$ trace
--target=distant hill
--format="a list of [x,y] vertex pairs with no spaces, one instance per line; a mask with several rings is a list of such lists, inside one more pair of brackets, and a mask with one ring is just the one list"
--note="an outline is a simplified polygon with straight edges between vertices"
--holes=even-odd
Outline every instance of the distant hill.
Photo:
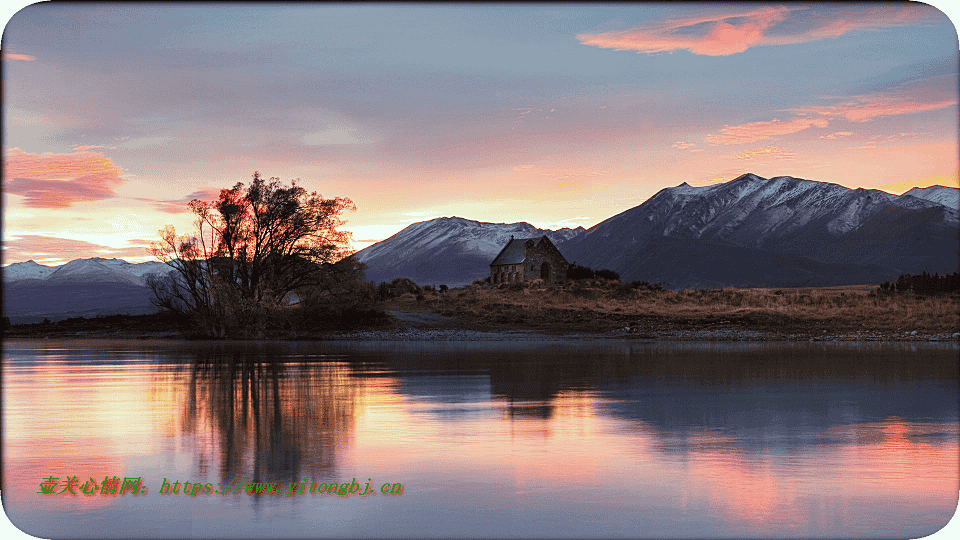
[[151,304],[152,292],[146,285],[147,278],[172,271],[170,267],[158,262],[148,262],[136,264],[116,259],[89,258],[73,260],[61,266],[50,267],[31,261],[11,264],[3,268],[3,312],[14,324],[40,322],[46,317],[53,321],[72,317],[120,314],[146,314],[155,312],[156,308]]
[[407,277],[419,284],[446,285],[450,287],[462,286],[489,276],[491,262],[512,236],[519,238],[531,238],[546,235],[556,245],[584,233],[584,228],[552,230],[539,229],[525,222],[508,224],[480,222],[456,217],[444,217],[410,225],[392,237],[357,252],[357,259],[367,265],[366,279],[373,282],[390,281],[397,277]]

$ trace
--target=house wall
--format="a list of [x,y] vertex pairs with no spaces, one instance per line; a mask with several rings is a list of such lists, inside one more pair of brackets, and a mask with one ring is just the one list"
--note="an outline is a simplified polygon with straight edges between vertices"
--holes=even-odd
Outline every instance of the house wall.
[[566,282],[567,263],[559,251],[547,245],[547,249],[528,248],[526,260],[524,264],[524,279],[529,280],[541,279],[541,267],[545,263],[550,264],[550,278],[546,282],[552,284],[562,284]]
[[521,264],[516,264],[514,265],[499,265],[491,266],[491,280],[493,284],[508,283],[525,279],[523,268],[525,266]]
[[550,264],[550,278],[546,281],[550,284],[562,284],[566,282],[567,262],[557,249],[551,245],[536,247],[531,240],[526,249],[526,257],[524,263],[508,265],[491,265],[491,280],[492,284],[508,283],[519,281],[532,281],[541,278],[541,270],[544,263]]

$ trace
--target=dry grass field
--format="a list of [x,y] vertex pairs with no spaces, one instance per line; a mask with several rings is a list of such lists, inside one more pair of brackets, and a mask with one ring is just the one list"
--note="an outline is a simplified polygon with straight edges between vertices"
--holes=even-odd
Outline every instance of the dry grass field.
[[423,310],[456,317],[481,327],[510,327],[565,332],[601,332],[620,330],[641,334],[658,330],[730,328],[804,337],[815,337],[827,334],[861,335],[890,339],[909,335],[914,331],[922,335],[950,335],[960,330],[960,295],[918,296],[911,293],[878,293],[875,285],[850,286],[822,288],[671,290],[636,289],[622,284],[593,280],[559,288],[520,288],[485,289],[473,286],[441,293],[425,292],[419,301],[412,293],[390,300],[388,309]]

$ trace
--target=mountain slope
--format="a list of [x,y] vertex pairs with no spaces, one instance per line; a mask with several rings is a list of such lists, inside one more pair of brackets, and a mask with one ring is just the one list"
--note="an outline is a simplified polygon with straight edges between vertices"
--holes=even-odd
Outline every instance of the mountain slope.
[[[804,258],[824,263],[844,265],[845,282],[874,282],[878,272],[892,280],[900,273],[927,271],[951,272],[957,269],[957,233],[960,229],[957,209],[913,196],[900,197],[876,190],[850,189],[839,185],[787,177],[767,178],[746,174],[726,183],[694,188],[686,184],[662,190],[642,204],[600,223],[563,246],[567,259],[583,265],[614,269],[625,279],[653,280],[647,259],[655,253],[666,257],[663,238],[704,241],[715,246],[712,251],[724,251],[723,245],[755,249],[791,259]],[[779,282],[791,275],[791,271],[754,252],[758,265],[772,282]],[[671,259],[674,265],[673,271],[679,274],[700,275],[705,285],[710,281],[736,285],[736,280],[711,279],[690,267],[697,262]],[[829,282],[836,269],[825,265],[816,272],[827,272],[813,281]]]
[[12,264],[3,268],[3,313],[14,323],[40,322],[45,318],[56,320],[72,317],[120,314],[146,314],[156,312],[156,307],[151,304],[152,292],[146,285],[146,280],[150,277],[172,272],[172,268],[160,262],[148,262],[136,264],[117,259],[90,258],[74,260],[58,267],[49,267],[30,261]]
[[53,273],[57,268],[38,264],[32,260],[19,263],[14,263],[2,268],[2,277],[4,282],[26,279],[43,279]]
[[904,194],[935,202],[953,209],[960,209],[960,188],[936,185],[925,188],[913,188]]
[[512,236],[519,238],[530,238],[545,235],[556,245],[584,233],[584,228],[562,229],[555,231],[539,229],[527,223],[502,224],[481,222],[455,217],[445,217],[413,224],[391,237],[366,248],[357,253],[357,259],[367,265],[366,279],[373,282],[390,281],[397,277],[409,277],[419,284],[445,284],[452,287],[465,285],[488,276],[490,263]]

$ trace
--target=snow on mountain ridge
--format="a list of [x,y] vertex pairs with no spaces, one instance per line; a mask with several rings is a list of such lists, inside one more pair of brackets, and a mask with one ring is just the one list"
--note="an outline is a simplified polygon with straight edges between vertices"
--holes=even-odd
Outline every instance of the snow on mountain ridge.
[[[854,190],[835,184],[782,176],[767,179],[751,174],[745,174],[729,182],[695,189],[685,183],[673,188],[665,188],[641,205],[623,213],[621,219],[630,220],[634,210],[645,215],[647,233],[683,238],[728,241],[747,247],[760,247],[771,239],[822,220],[830,234],[844,234],[856,229],[884,208],[893,206],[909,209],[930,207],[937,202],[916,198],[912,201],[877,190]],[[948,212],[946,220],[956,222],[956,212]]]
[[168,273],[174,270],[169,265],[154,261],[139,263],[133,263],[120,259],[87,258],[89,259],[76,259],[62,265],[50,267],[30,261],[10,264],[2,269],[4,283],[29,279],[38,279],[46,281],[81,282],[120,282],[143,286],[148,276]]
[[7,282],[12,281],[26,279],[43,279],[48,276],[56,270],[56,268],[39,264],[32,260],[19,263],[14,263],[2,268],[3,281]]
[[954,210],[960,211],[960,188],[937,185],[924,188],[915,187],[903,194],[938,203]]
[[492,223],[445,217],[413,224],[387,239],[367,247],[356,254],[358,260],[367,265],[366,278],[373,281],[390,281],[397,277],[408,277],[421,284],[446,284],[450,286],[464,285],[489,274],[489,264],[511,238],[529,238],[547,235],[555,245],[584,233],[584,228],[552,230],[539,229],[526,222],[512,223]]
[[444,217],[412,224],[389,238],[368,247],[356,253],[358,261],[364,262],[381,257],[389,257],[399,253],[414,253],[428,251],[450,242],[458,243],[467,250],[482,253],[492,252],[494,256],[509,241],[510,237],[537,237],[545,234],[555,243],[577,235],[584,231],[582,227],[575,229],[564,228],[559,230],[539,229],[526,222],[510,223],[512,224],[482,222],[455,217]]

